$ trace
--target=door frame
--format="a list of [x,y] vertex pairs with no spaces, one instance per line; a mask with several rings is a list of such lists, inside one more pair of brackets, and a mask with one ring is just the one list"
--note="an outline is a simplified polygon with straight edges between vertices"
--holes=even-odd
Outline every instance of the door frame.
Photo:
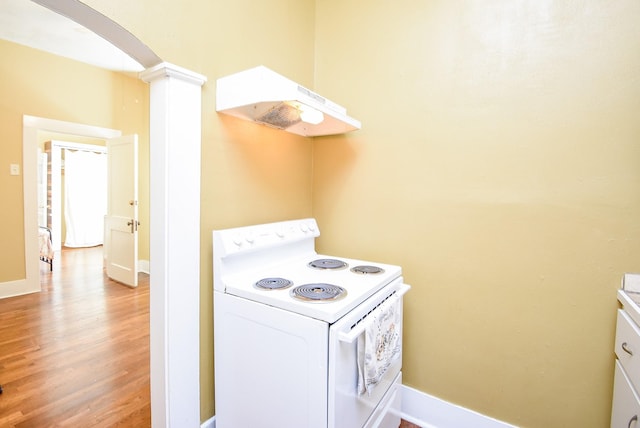
[[[40,291],[40,281],[38,249],[37,160],[38,132],[43,131],[84,136],[101,139],[106,139],[121,136],[122,132],[118,130],[33,116],[23,115],[23,162],[24,228],[25,262],[25,279],[13,282],[11,287],[14,295],[25,294]],[[6,282],[3,286],[3,292],[10,291],[5,288]]]

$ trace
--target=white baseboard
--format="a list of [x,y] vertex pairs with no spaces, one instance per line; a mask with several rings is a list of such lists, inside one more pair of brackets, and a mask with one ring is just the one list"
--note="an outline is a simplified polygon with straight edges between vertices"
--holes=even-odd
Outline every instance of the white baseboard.
[[26,279],[22,279],[18,280],[5,282],[0,282],[0,299],[28,294],[38,292],[40,291],[39,281],[31,281],[31,282]]
[[215,428],[215,416],[214,416],[209,419],[201,424],[201,428]]
[[150,273],[150,264],[149,260],[138,260],[138,271],[143,273],[148,274]]
[[[147,274],[150,274],[150,264],[149,260],[138,259],[138,265],[137,267],[139,272]],[[103,257],[103,268],[106,269],[107,263],[106,258]]]
[[412,388],[402,385],[402,418],[423,428],[456,428],[463,427],[486,428],[517,428],[516,426],[497,420],[468,409],[443,400]]
[[[458,428],[462,427],[485,428],[517,428],[516,426],[494,419],[476,412],[440,399],[407,386],[401,386],[402,396],[402,410],[401,414],[402,418],[423,428]],[[201,428],[215,428],[215,416],[201,424]]]

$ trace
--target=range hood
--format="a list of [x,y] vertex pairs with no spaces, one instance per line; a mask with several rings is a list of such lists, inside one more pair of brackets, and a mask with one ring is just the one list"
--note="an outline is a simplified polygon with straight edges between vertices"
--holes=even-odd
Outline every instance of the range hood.
[[300,135],[310,137],[345,133],[361,128],[361,122],[348,116],[345,108],[331,101],[263,66],[253,68],[217,79],[216,92],[216,111]]

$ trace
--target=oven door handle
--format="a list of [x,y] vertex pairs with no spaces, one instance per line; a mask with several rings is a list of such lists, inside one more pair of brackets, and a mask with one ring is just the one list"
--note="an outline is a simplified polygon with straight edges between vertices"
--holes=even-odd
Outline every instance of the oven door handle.
[[[373,317],[368,320],[363,320],[357,324],[351,329],[348,331],[341,331],[338,335],[338,339],[342,342],[348,343],[352,343],[365,331],[368,326],[372,321]],[[399,288],[395,292],[395,298],[400,298],[409,291],[411,287],[406,284],[401,284]]]

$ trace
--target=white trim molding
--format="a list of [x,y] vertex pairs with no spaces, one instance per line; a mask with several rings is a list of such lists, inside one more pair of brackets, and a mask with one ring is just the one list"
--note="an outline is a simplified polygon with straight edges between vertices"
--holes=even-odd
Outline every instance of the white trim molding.
[[23,115],[23,160],[22,164],[24,209],[23,208],[24,237],[25,278],[13,281],[0,283],[0,298],[10,297],[37,292],[41,290],[40,285],[38,236],[37,203],[37,163],[38,131],[45,131],[106,139],[122,135],[121,131],[117,130],[82,124],[32,116]]
[[[33,277],[11,281],[4,282],[0,283],[0,299],[38,292],[40,291],[39,281],[38,279],[37,284],[33,281]],[[37,263],[26,263],[30,265],[35,264],[37,269]],[[28,245],[25,241],[25,247]]]
[[215,416],[212,417],[201,424],[200,428],[216,428],[216,425]]
[[150,180],[152,184],[150,194],[150,283],[150,344],[151,410],[155,428],[200,426],[200,343],[199,330],[200,318],[200,185],[201,149],[201,87],[206,81],[205,77],[168,63],[163,63],[139,74],[141,79],[150,84]]
[[150,261],[145,259],[139,259],[138,262],[138,272],[144,273],[146,274],[150,274]]
[[[489,417],[479,413],[451,403],[425,393],[407,386],[401,386],[402,400],[402,408],[401,415],[402,419],[417,425],[423,428],[458,428],[462,427],[485,428],[518,428],[518,427]],[[215,416],[200,424],[200,428],[216,428]]]
[[402,418],[423,428],[457,428],[462,427],[485,428],[517,428],[516,426],[500,421],[466,408],[454,404],[404,385],[402,387]]

